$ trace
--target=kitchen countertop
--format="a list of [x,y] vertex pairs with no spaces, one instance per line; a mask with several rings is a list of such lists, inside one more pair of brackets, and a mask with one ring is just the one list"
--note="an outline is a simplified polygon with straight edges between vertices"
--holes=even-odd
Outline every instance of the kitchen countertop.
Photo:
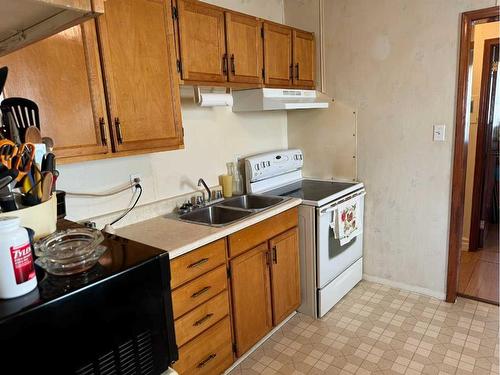
[[180,256],[200,247],[276,215],[301,204],[302,200],[297,198],[291,198],[279,204],[234,223],[223,227],[214,227],[198,224],[194,224],[182,221],[166,216],[162,216],[120,228],[116,230],[116,235],[160,249],[169,253],[170,259]]

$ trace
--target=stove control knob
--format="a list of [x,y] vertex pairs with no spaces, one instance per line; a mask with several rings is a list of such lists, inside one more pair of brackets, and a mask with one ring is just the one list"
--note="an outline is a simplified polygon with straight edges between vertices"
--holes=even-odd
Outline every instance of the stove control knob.
[[259,171],[260,167],[259,168],[259,164],[255,164],[254,169],[257,171]]

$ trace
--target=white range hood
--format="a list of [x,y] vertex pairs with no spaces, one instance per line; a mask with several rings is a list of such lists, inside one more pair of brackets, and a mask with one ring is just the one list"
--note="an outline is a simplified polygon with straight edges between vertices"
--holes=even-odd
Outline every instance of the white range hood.
[[312,90],[288,89],[261,88],[263,89],[233,90],[233,112],[255,111],[278,110],[306,109],[327,108],[332,101],[328,96],[318,91]]
[[0,57],[32,43],[48,37],[75,25],[79,24],[104,12],[103,0],[0,0]]

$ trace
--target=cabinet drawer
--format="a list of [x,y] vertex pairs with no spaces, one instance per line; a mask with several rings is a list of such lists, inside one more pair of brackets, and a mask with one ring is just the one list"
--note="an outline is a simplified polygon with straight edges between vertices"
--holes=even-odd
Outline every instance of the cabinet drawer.
[[225,239],[221,239],[200,248],[185,255],[176,258],[171,261],[171,288],[174,289],[188,281],[193,279],[220,265],[225,263]]
[[227,291],[223,291],[223,292],[175,321],[175,329],[177,345],[180,347],[193,338],[204,331],[229,314],[229,304]]
[[174,320],[187,312],[192,310],[203,303],[207,301],[227,288],[227,274],[225,264],[217,268],[178,288],[172,292]]
[[179,349],[179,359],[173,367],[179,374],[186,375],[196,374],[197,375],[215,375],[222,374],[233,362],[232,343],[230,321],[229,317],[227,317],[193,340]]
[[258,245],[287,230],[298,225],[298,209],[295,207],[280,214],[265,220],[235,233],[229,236],[229,253],[230,257],[234,257],[257,246]]

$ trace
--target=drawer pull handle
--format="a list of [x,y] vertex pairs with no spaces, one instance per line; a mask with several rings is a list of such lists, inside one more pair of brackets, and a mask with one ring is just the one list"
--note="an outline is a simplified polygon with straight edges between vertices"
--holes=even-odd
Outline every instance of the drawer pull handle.
[[123,136],[122,132],[120,119],[117,117],[115,117],[115,122],[114,120],[116,130],[116,134],[117,140],[119,144],[123,144]]
[[208,313],[210,314],[207,314],[202,318],[196,321],[193,325],[194,327],[198,326],[202,324],[206,321],[210,319],[214,314],[212,313]]
[[202,265],[203,264],[207,263],[209,260],[209,258],[202,258],[202,259],[187,266],[187,268],[195,268]]
[[216,354],[215,353],[211,353],[207,358],[200,362],[197,366],[197,368],[202,368],[209,362],[215,358],[216,358]]
[[212,288],[209,286],[207,286],[196,292],[191,295],[191,298],[196,298],[205,293]]

